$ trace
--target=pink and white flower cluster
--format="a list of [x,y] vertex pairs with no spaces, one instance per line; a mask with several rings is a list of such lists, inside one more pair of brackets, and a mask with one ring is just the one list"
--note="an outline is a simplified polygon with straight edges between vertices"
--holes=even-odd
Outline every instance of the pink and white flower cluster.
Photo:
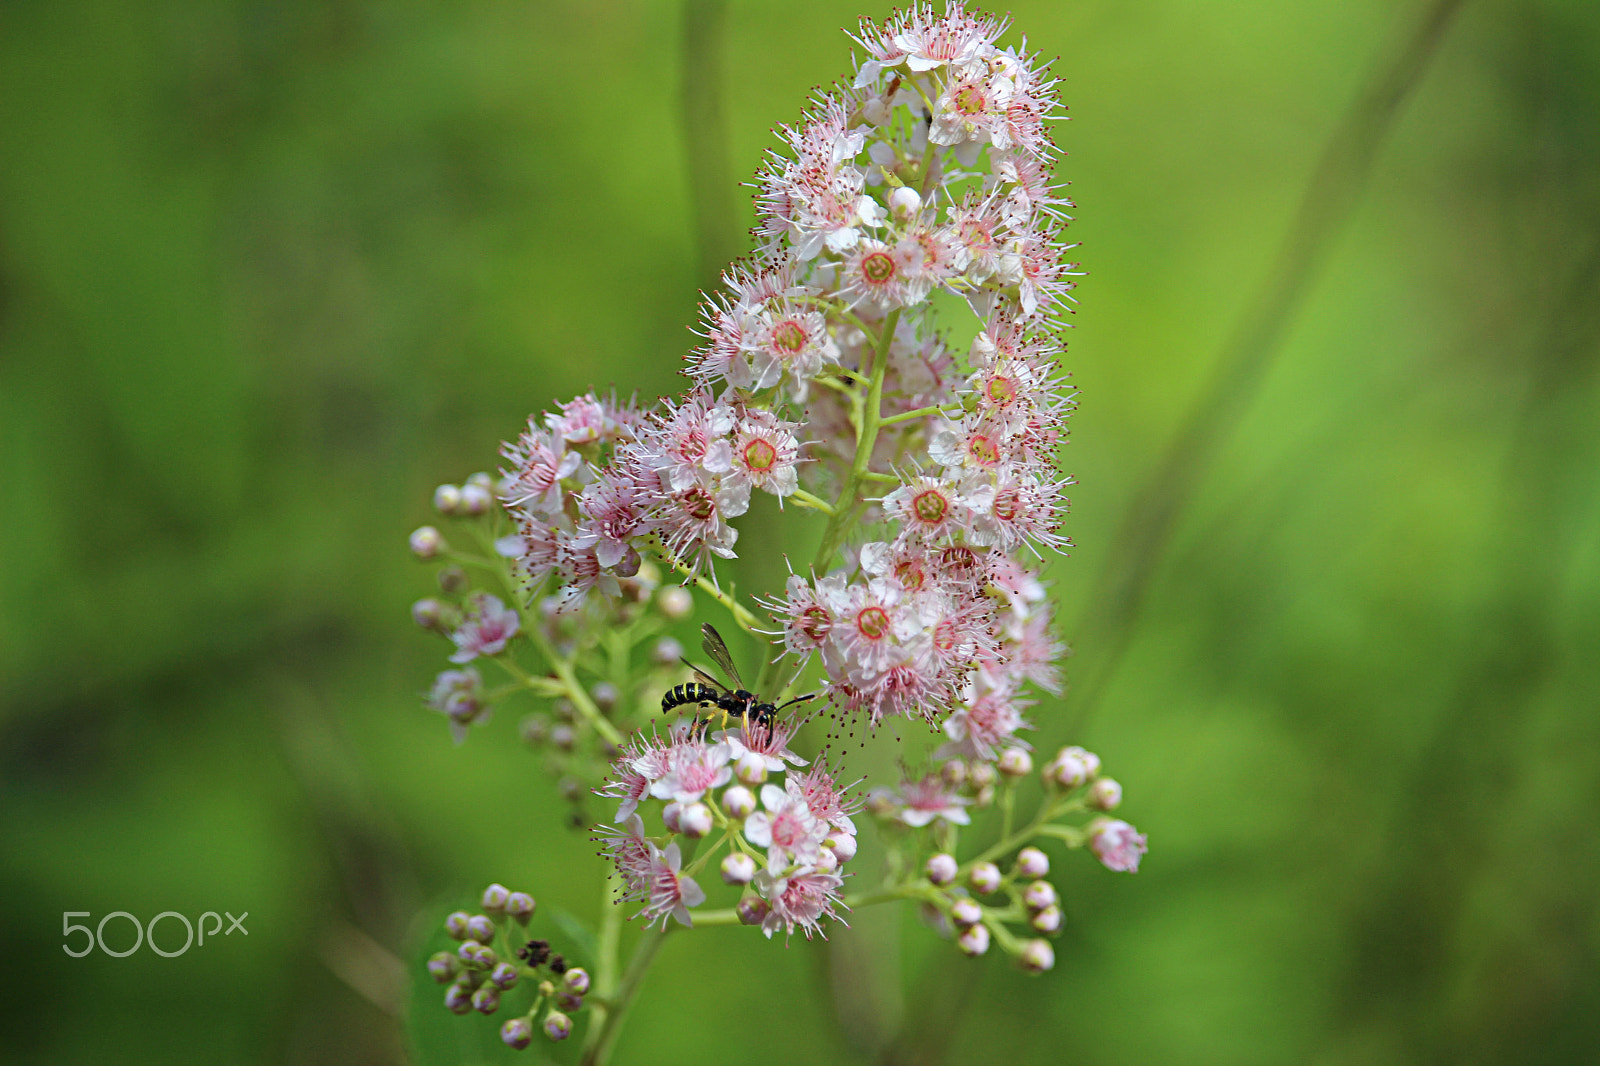
[[[724,882],[745,887],[764,933],[820,933],[822,920],[835,917],[843,880],[839,868],[855,854],[854,802],[845,797],[826,766],[800,771],[807,763],[787,748],[797,725],[745,721],[708,739],[692,721],[675,724],[666,735],[636,733],[614,760],[611,778],[597,794],[620,800],[613,828],[602,830],[602,847],[615,864],[623,883],[622,898],[643,904],[638,916],[652,922],[670,917],[691,926],[690,909],[705,901],[705,891],[682,867],[680,836],[696,841],[720,826],[734,828],[721,869]],[[647,836],[640,809],[651,801],[659,801],[664,836]]]
[[698,567],[711,555],[733,558],[737,531],[729,521],[747,511],[752,488],[783,497],[796,491],[799,450],[796,425],[731,393],[720,400],[699,389],[679,402],[668,401],[651,414],[586,395],[545,416],[543,427],[535,418],[518,440],[501,449],[510,464],[501,481],[502,498],[519,531],[500,546],[535,581],[552,575],[566,605],[595,588],[610,596],[617,595],[616,579],[637,573],[641,548],[657,547]]

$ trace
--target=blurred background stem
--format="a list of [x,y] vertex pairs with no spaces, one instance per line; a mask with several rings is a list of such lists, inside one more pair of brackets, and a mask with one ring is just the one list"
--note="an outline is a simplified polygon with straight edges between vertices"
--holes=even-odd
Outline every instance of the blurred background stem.
[[1378,66],[1323,149],[1275,259],[1215,361],[1213,376],[1127,509],[1078,626],[1079,665],[1072,685],[1067,726],[1058,736],[1081,738],[1136,631],[1139,614],[1177,523],[1229,435],[1249,407],[1274,356],[1359,198],[1383,143],[1425,73],[1463,0],[1432,0],[1388,61]]

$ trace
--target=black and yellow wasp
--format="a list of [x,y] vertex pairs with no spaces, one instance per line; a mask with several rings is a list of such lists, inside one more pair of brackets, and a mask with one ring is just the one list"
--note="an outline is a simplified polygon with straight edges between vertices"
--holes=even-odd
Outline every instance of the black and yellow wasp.
[[728,717],[741,718],[757,724],[771,724],[777,712],[795,704],[815,698],[819,693],[812,693],[792,699],[781,705],[761,701],[760,696],[743,688],[742,680],[723,639],[715,628],[708,623],[702,626],[703,650],[732,680],[735,687],[732,689],[684,659],[696,679],[674,687],[662,697],[662,710],[664,714],[683,706],[695,704],[701,707],[716,707],[722,711],[724,726]]

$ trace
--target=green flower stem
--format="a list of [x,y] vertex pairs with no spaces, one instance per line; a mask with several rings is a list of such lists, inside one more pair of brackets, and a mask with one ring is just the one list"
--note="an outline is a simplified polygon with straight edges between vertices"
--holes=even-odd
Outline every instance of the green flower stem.
[[832,505],[808,492],[802,489],[796,488],[789,496],[795,502],[819,511],[831,517],[834,513]]
[[1044,801],[1035,816],[1026,826],[1014,833],[1004,834],[1001,840],[974,858],[959,867],[957,879],[965,878],[976,863],[994,860],[1026,844],[1038,834],[1065,838],[1051,830],[1072,828],[1063,826],[1053,826],[1045,824],[1058,815],[1084,809],[1082,801],[1063,797]]
[[863,408],[856,450],[851,470],[837,500],[813,562],[812,571],[825,571],[858,509],[860,484],[868,470],[871,456],[882,421],[881,404],[890,347],[902,309],[896,308],[885,318],[874,356],[869,391]]
[[[579,682],[573,669],[571,661],[557,656],[539,627],[537,619],[527,627],[527,631],[564,686],[566,696],[595,730],[611,744],[620,746],[623,738],[618,730],[600,711],[586,690]],[[532,688],[534,680],[508,660],[501,660],[511,672],[523,678]]]
[[937,413],[953,413],[963,410],[962,405],[958,403],[928,406],[881,419],[879,424],[880,428],[913,420]]
[[605,1004],[595,1003],[594,1013],[580,1066],[603,1066],[608,1061],[623,1022],[662,943],[671,930],[670,925],[647,930],[638,943],[613,996],[607,998]]
[[651,549],[652,556],[665,565],[669,566],[690,579],[695,586],[728,609],[736,623],[746,631],[752,631],[758,620],[754,614],[713,583],[659,547]]

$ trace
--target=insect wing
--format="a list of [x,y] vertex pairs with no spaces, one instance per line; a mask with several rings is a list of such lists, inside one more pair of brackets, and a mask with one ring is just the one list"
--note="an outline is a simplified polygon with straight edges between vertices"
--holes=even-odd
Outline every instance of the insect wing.
[[732,680],[735,687],[742,689],[744,687],[741,677],[721,636],[709,623],[705,623],[702,627],[704,651]]
[[684,657],[682,662],[691,672],[697,681],[720,692],[727,692],[727,686],[717,679],[696,667]]

